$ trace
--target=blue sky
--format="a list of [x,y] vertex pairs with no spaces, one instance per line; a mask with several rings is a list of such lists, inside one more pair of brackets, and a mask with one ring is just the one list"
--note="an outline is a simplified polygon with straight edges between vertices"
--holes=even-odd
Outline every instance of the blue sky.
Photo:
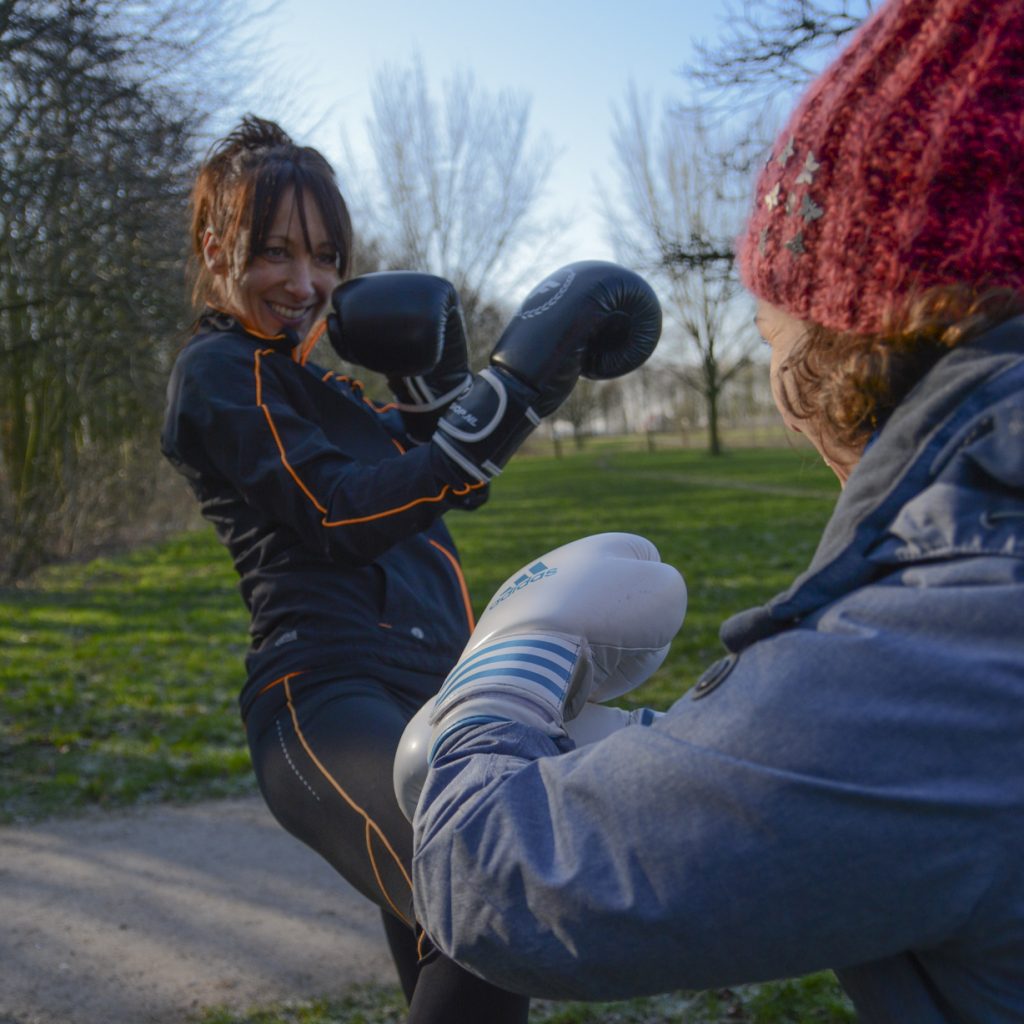
[[678,71],[691,56],[694,39],[711,40],[721,31],[726,0],[634,0],[630,10],[619,0],[528,0],[499,4],[478,0],[281,0],[254,32],[264,43],[275,77],[258,111],[278,118],[291,132],[335,158],[340,151],[340,125],[344,123],[352,145],[360,146],[369,104],[369,85],[376,69],[388,62],[405,66],[418,53],[434,88],[456,70],[471,70],[479,84],[494,92],[507,87],[531,96],[531,124],[560,151],[546,201],[554,211],[573,214],[574,225],[560,253],[564,262],[580,258],[611,258],[597,204],[595,176],[612,186],[611,153],[612,104],[622,101],[630,81],[657,100],[683,97],[686,86]]

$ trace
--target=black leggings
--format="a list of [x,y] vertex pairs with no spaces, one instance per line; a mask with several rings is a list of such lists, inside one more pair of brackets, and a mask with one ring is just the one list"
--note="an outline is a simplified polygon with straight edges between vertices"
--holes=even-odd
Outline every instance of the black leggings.
[[413,920],[411,884],[412,828],[397,805],[392,782],[393,758],[405,725],[428,695],[392,690],[373,680],[341,680],[304,688],[298,679],[285,678],[265,691],[250,709],[246,725],[255,774],[268,807],[283,827],[326,859],[353,887],[382,908],[386,936],[410,1010],[408,1024],[455,1024],[486,1021],[495,1024],[526,1024],[530,1000],[490,986],[431,948]]

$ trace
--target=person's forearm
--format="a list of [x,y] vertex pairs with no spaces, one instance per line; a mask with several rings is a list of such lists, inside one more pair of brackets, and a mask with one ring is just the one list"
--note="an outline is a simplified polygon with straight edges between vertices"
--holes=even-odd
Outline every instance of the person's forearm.
[[[497,985],[512,991],[548,998],[617,999],[654,991],[640,965],[653,963],[651,917],[667,911],[643,880],[644,868],[615,846],[621,839],[605,812],[573,816],[578,794],[565,782],[576,753],[555,756],[572,741],[551,739],[540,731],[509,722],[466,729],[434,762],[416,814],[416,852],[413,869],[417,917],[441,951]],[[596,828],[601,818],[610,822],[607,838]],[[657,944],[664,949],[674,943],[664,931]]]

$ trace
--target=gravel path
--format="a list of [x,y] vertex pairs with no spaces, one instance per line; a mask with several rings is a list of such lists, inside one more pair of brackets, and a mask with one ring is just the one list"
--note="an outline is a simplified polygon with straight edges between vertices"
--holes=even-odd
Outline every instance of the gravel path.
[[24,826],[0,827],[0,1024],[184,1024],[206,1007],[225,1004],[239,1009],[284,999],[338,996],[353,982],[394,982],[378,912],[314,854],[277,826],[258,797],[177,807],[167,806]]

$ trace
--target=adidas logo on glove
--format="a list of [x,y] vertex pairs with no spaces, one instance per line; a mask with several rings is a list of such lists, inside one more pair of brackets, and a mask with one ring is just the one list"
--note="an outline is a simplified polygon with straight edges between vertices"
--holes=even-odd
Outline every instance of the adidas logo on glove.
[[539,561],[518,577],[508,586],[499,592],[488,608],[493,608],[517,592],[530,584],[557,573],[557,568],[549,568],[543,561]]

